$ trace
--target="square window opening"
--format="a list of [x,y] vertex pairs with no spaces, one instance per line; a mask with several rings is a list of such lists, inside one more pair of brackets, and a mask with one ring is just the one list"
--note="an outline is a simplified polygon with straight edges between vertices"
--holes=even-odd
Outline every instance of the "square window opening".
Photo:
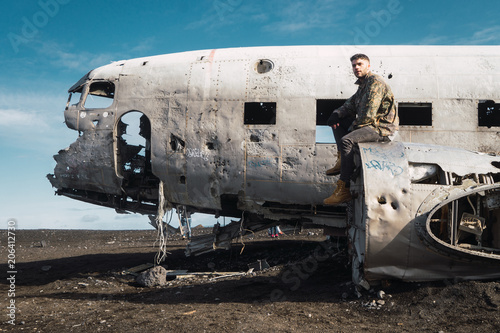
[[398,110],[399,122],[401,126],[432,126],[432,103],[408,103],[398,103]]
[[483,127],[491,128],[492,127],[496,127],[500,126],[500,103],[496,103],[490,99],[486,101],[480,101],[478,104],[478,126]]
[[318,99],[316,102],[316,138],[315,142],[318,143],[331,144],[336,143],[333,133],[332,128],[327,125],[327,121],[331,114],[334,110],[340,107],[345,103],[346,99]]
[[244,125],[276,125],[276,102],[246,102],[244,106]]

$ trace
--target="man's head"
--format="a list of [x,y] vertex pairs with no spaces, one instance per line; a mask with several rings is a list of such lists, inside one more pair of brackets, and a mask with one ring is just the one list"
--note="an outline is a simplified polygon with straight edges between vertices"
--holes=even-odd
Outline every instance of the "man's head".
[[363,54],[354,54],[350,59],[351,62],[354,75],[358,78],[362,78],[367,75],[366,74],[370,72],[370,62],[369,57]]

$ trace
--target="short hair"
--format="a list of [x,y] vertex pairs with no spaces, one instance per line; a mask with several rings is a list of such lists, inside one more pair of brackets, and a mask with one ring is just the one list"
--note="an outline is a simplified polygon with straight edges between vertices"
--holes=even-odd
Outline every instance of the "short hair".
[[351,62],[355,60],[361,59],[363,60],[367,60],[370,64],[370,60],[368,56],[364,54],[359,53],[354,55],[350,58],[350,60]]

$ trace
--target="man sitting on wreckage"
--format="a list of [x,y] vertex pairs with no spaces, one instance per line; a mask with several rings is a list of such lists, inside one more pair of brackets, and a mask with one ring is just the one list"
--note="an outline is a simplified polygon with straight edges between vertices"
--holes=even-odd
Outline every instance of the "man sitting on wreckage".
[[354,75],[359,79],[355,82],[359,90],[339,108],[333,111],[326,124],[332,127],[338,150],[338,158],[334,167],[326,171],[327,176],[340,174],[336,189],[332,195],[324,200],[324,205],[335,205],[352,200],[349,188],[351,177],[354,171],[354,148],[357,143],[364,142],[374,142],[389,141],[388,137],[394,135],[398,128],[399,121],[395,105],[394,96],[389,85],[384,82],[381,76],[370,72],[370,59],[365,54],[355,54],[350,59]]

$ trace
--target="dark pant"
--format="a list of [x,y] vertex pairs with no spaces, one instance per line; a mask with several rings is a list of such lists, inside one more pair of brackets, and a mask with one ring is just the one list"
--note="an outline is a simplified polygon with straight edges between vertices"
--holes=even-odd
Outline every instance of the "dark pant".
[[355,153],[354,148],[357,143],[366,142],[376,142],[385,141],[386,137],[380,135],[376,130],[371,127],[367,126],[349,132],[348,130],[354,118],[344,118],[340,120],[339,126],[335,129],[332,130],[337,144],[338,150],[341,155],[341,169],[340,180],[344,181],[348,188],[351,177],[354,171],[354,155]]

